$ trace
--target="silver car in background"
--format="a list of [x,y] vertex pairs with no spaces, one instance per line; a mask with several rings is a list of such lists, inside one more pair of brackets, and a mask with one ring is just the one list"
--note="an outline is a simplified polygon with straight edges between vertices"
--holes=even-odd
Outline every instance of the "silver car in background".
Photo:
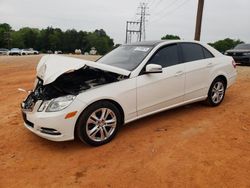
[[5,48],[0,48],[0,55],[8,55],[9,50]]

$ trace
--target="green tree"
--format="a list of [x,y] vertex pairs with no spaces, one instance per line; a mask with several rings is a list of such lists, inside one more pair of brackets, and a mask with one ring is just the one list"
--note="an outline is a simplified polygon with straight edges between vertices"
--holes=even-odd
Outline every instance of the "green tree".
[[237,45],[243,43],[244,43],[244,42],[238,39],[238,40],[231,39],[229,38],[225,38],[227,39],[217,41],[213,43],[209,43],[209,45],[213,46],[214,48],[223,53],[228,50],[233,48]]
[[164,36],[160,39],[163,40],[178,40],[181,38],[179,36],[175,35],[168,34]]
[[[89,52],[92,46],[97,49],[98,53],[102,55],[108,52],[113,49],[114,44],[113,39],[110,38],[103,29],[97,30],[93,32],[79,31],[79,32],[74,29],[63,31],[58,28],[48,27],[42,30],[26,27],[22,28],[17,31],[12,31],[10,26],[7,24],[0,24],[0,47],[7,47],[11,40],[12,44],[9,46],[20,48],[33,48],[40,51],[45,52],[49,50],[55,51],[56,50],[61,50],[64,52],[73,52],[77,49],[81,49],[82,52]],[[9,34],[9,42],[6,42],[6,32],[10,33]]]
[[11,42],[11,26],[9,24],[5,23],[1,24],[0,25],[0,48],[10,48]]
[[11,33],[11,38],[12,42],[11,45],[12,47],[21,48],[25,48],[23,37],[22,33],[17,31],[15,31]]
[[78,36],[78,32],[74,29],[70,29],[72,30],[68,30],[64,33],[63,44],[64,44],[63,47],[64,51],[69,52],[73,52],[76,48],[77,50],[77,45],[79,37]]
[[18,31],[16,31],[21,33],[22,41],[23,39],[24,48],[29,48],[33,47],[33,48],[35,47],[39,32],[39,30],[38,29],[34,29],[28,27],[22,28]]
[[78,34],[78,39],[76,45],[76,49],[81,49],[82,52],[86,51],[87,48],[89,48],[89,43],[87,39],[88,33],[84,31],[79,31]]
[[62,49],[63,43],[63,31],[62,33],[61,29],[57,28],[52,30],[54,31],[53,32],[49,34],[48,40],[49,44],[51,50],[55,51],[56,50],[64,50]]
[[89,51],[91,47],[95,47],[98,53],[98,54],[103,55],[107,53],[113,49],[114,44],[113,39],[112,39],[107,35],[106,35],[105,31],[101,29],[102,30],[95,30],[94,32],[90,33],[88,33],[87,39],[89,44],[87,50],[88,51]]

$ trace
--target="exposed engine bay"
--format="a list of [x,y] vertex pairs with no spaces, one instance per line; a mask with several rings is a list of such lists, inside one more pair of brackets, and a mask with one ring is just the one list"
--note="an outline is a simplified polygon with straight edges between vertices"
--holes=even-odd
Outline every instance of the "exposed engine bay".
[[102,85],[119,81],[126,79],[129,76],[125,76],[110,72],[105,71],[98,69],[86,66],[82,67],[84,68],[70,72],[65,73],[60,76],[53,82],[47,85],[43,85],[43,79],[38,78],[36,85],[33,91],[31,91],[29,95],[26,99],[22,104],[22,108],[28,110],[32,109],[35,103],[39,100],[50,100],[61,96],[70,95],[76,95],[89,89],[97,87]]

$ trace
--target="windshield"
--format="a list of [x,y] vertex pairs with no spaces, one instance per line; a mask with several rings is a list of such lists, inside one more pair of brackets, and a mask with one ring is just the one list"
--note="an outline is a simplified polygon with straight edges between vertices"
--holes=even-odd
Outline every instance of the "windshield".
[[142,61],[147,55],[151,50],[154,47],[152,46],[142,46],[128,45],[124,45],[115,49],[97,61],[97,62],[113,66],[131,71],[135,69]]
[[245,49],[248,50],[246,49],[250,50],[250,44],[240,44],[236,46],[235,49]]

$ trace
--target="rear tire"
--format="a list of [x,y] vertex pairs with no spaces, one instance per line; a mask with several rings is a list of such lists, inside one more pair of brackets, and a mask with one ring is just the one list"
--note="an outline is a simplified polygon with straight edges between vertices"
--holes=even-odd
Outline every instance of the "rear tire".
[[216,106],[221,105],[219,104],[223,101],[225,94],[226,88],[226,84],[224,80],[220,78],[216,78],[212,83],[209,90],[207,100],[206,98],[206,103],[211,106]]
[[106,101],[100,101],[93,104],[86,108],[80,116],[77,122],[76,127],[76,134],[81,141],[86,143],[92,146],[100,146],[105,144],[109,142],[114,138],[118,131],[122,123],[122,120],[121,115],[118,109],[113,103]]

